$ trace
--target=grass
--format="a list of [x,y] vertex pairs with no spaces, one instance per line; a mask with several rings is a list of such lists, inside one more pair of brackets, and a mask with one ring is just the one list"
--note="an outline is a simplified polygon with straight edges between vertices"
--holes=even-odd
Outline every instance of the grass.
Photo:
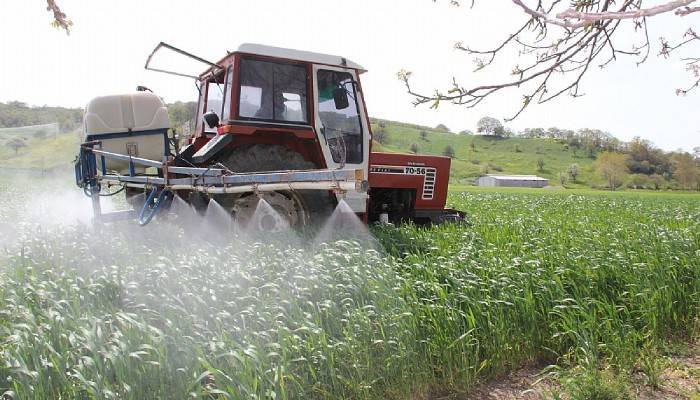
[[[140,230],[117,224],[96,231],[84,226],[54,226],[24,220],[18,246],[0,258],[0,391],[13,398],[128,398],[403,399],[468,392],[476,383],[534,362],[554,365],[567,398],[616,399],[631,397],[624,377],[640,365],[655,374],[654,347],[697,332],[700,307],[700,202],[693,196],[655,195],[595,195],[576,193],[476,191],[450,193],[450,205],[469,212],[470,224],[422,229],[410,225],[374,227],[378,251],[347,241],[298,247],[269,237],[265,242],[218,244],[161,222]],[[7,183],[1,188],[8,213],[0,214],[0,226],[21,217],[27,193]]]
[[[559,185],[559,174],[566,171],[571,164],[578,164],[580,173],[576,183],[568,181],[567,186],[578,187],[586,187],[595,182],[593,159],[587,157],[582,150],[577,151],[576,155],[563,144],[553,139],[529,138],[498,138],[476,135],[457,135],[452,133],[391,121],[383,121],[387,139],[384,145],[373,145],[376,151],[400,152],[409,153],[413,143],[418,145],[420,154],[442,155],[446,146],[451,145],[455,150],[455,157],[452,161],[451,182],[458,184],[464,184],[483,173],[485,165],[490,165],[489,173],[520,174],[530,174],[542,176],[550,179],[553,185]],[[543,171],[538,170],[537,161],[540,159],[544,160]],[[371,126],[375,134],[380,128],[377,122]],[[420,131],[428,132],[426,139],[421,138]],[[474,143],[474,150],[469,144]]]
[[[411,144],[416,143],[419,147],[419,153],[440,155],[448,144],[455,148],[455,157],[452,162],[451,182],[455,184],[466,184],[474,178],[481,175],[485,166],[489,165],[489,173],[534,174],[549,178],[553,185],[559,185],[559,172],[565,172],[572,163],[578,163],[580,174],[575,184],[569,180],[567,187],[588,187],[595,181],[593,165],[593,160],[585,156],[584,151],[574,152],[566,149],[564,144],[552,139],[524,138],[497,139],[492,137],[464,135],[459,135],[397,122],[385,121],[387,140],[385,145],[374,144],[375,151],[410,152]],[[9,168],[21,168],[48,169],[70,163],[75,156],[79,142],[77,133],[63,134],[54,137],[50,135],[44,139],[34,138],[28,128],[7,128],[5,134],[0,134],[0,167]],[[19,149],[17,154],[3,143],[13,135],[25,137],[27,146]],[[543,171],[538,171],[537,160],[542,158],[545,162]],[[422,130],[428,132],[426,141],[419,136]],[[375,122],[372,129],[376,132],[379,128]],[[472,141],[475,145],[475,151],[469,146]]]
[[19,148],[16,153],[10,148],[6,146],[4,142],[0,141],[0,167],[11,169],[31,169],[42,170],[69,165],[75,158],[79,144],[79,136],[74,132],[60,134],[56,136],[49,136],[45,138],[40,138],[28,137],[25,142],[27,147]]
[[633,198],[637,197],[646,198],[656,198],[660,199],[675,198],[700,199],[700,192],[696,191],[676,190],[678,191],[664,191],[640,189],[631,189],[611,191],[606,189],[583,188],[579,187],[571,188],[556,187],[543,189],[539,188],[513,187],[482,187],[470,185],[456,184],[449,184],[449,191],[456,193],[464,192],[477,193],[507,193],[511,194],[548,195],[561,195],[565,196],[572,195],[599,196]]

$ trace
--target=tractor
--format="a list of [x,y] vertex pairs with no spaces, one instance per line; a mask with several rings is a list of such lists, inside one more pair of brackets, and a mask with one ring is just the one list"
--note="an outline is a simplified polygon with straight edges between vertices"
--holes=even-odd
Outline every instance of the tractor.
[[[360,65],[343,57],[255,44],[244,44],[215,63],[161,42],[148,57],[146,69],[194,79],[198,93],[198,104],[194,128],[184,136],[170,129],[167,109],[162,99],[141,85],[134,93],[97,97],[89,102],[85,111],[85,139],[75,164],[76,182],[91,198],[96,221],[136,218],[142,226],[167,207],[177,195],[197,210],[203,210],[213,198],[235,219],[243,225],[249,222],[260,200],[267,202],[276,216],[262,219],[256,229],[273,232],[287,227],[300,228],[328,216],[342,200],[363,222],[434,224],[465,219],[462,212],[445,208],[451,161],[448,157],[372,152],[372,131],[359,76],[367,71]],[[159,51],[174,52],[206,65],[206,70],[198,75],[157,68],[150,64]],[[124,191],[133,209],[103,214],[99,197],[109,194],[113,185]]]

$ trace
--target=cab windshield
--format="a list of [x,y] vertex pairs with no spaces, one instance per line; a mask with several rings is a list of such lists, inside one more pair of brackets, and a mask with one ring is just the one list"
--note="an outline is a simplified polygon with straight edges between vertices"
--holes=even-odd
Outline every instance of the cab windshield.
[[[317,74],[318,84],[318,111],[323,127],[323,132],[329,145],[331,154],[334,162],[342,164],[348,163],[353,164],[362,163],[363,153],[362,128],[354,83],[352,75],[346,72],[329,70],[318,70]],[[347,104],[338,105],[334,99],[334,92],[338,89],[345,90],[348,100]]]
[[306,67],[299,65],[280,63],[242,58],[240,65],[239,118],[260,120],[274,122],[288,122],[308,124],[307,99],[307,78]]

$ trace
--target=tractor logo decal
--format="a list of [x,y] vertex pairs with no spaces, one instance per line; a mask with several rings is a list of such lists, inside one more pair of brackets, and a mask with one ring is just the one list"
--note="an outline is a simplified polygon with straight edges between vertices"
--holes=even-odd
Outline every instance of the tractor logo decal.
[[431,167],[413,166],[393,166],[378,165],[370,167],[370,172],[375,173],[406,175],[416,175],[424,177],[422,196],[422,200],[432,200],[434,196],[435,185],[436,181],[436,169]]

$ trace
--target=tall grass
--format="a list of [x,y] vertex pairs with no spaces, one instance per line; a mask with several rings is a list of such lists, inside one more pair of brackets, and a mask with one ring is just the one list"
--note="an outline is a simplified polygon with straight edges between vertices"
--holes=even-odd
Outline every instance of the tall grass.
[[630,369],[649,345],[692,333],[696,329],[700,299],[700,204],[693,198],[649,198],[487,193],[453,195],[452,204],[470,213],[470,225],[422,229],[411,226],[373,228],[382,248],[373,251],[349,240],[300,248],[272,239],[265,243],[233,243],[224,247],[165,226],[138,232],[117,225],[95,232],[86,226],[58,227],[36,231],[3,257],[0,269],[0,392],[15,398],[233,398],[305,399],[310,398],[410,398],[454,391],[468,391],[477,380],[495,376],[528,363],[554,363],[566,369],[583,369],[594,382],[603,368]]

